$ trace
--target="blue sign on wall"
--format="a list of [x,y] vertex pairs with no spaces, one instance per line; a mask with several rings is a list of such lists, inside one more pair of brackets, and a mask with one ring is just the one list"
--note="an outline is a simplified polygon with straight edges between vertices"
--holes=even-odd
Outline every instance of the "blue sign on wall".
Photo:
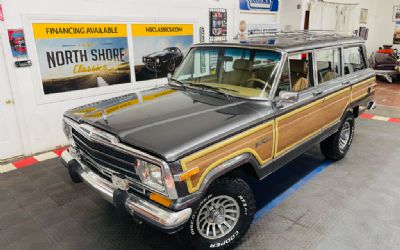
[[247,11],[270,11],[277,12],[279,7],[279,0],[239,0],[240,4],[240,10]]

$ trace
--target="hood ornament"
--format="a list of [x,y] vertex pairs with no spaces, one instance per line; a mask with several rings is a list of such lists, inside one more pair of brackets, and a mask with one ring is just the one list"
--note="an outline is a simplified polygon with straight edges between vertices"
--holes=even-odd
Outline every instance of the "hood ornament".
[[108,122],[107,117],[107,113],[105,109],[104,109],[100,112],[102,112],[102,116],[103,120],[107,123]]

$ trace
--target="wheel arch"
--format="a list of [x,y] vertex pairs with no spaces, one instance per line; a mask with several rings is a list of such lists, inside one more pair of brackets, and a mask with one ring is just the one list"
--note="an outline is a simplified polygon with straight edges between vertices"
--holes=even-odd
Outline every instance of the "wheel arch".
[[243,179],[251,180],[255,180],[259,179],[256,169],[260,167],[259,163],[253,155],[249,153],[243,153],[232,158],[226,161],[209,171],[205,177],[198,190],[198,191],[206,193],[210,185],[216,180],[222,177],[229,176],[235,177],[239,177]]

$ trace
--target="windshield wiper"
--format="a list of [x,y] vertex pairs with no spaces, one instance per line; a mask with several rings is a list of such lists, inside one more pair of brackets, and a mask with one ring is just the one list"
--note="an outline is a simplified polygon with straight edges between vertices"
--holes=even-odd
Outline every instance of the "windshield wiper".
[[[216,93],[229,97],[230,95],[222,91],[220,91],[221,89],[233,92],[238,92],[237,90],[221,87],[216,87],[203,84],[197,84],[191,83],[189,82],[185,83],[174,78],[171,78],[171,81],[173,81],[185,89],[189,88],[193,88],[204,90],[210,90],[215,93]],[[172,84],[176,86],[178,85],[174,84]]]
[[188,85],[198,87],[204,90],[210,90],[214,92],[215,93],[221,94],[228,97],[229,96],[230,96],[229,94],[219,90],[222,90],[220,89],[234,92],[238,92],[238,91],[227,88],[221,87],[216,87],[203,84],[195,84],[191,83]]
[[173,83],[169,82],[168,84],[170,84],[174,86],[179,86],[185,89],[186,89],[187,86],[183,82],[178,80],[174,78],[171,78],[171,81],[175,82]]

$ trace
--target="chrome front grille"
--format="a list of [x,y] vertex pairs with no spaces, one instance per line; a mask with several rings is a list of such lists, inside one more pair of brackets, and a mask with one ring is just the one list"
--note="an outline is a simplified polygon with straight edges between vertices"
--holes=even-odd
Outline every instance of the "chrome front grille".
[[135,172],[135,166],[136,158],[133,156],[116,150],[109,146],[92,141],[87,138],[73,129],[73,137],[76,147],[82,158],[87,164],[100,170],[100,165],[104,169],[103,172],[114,173],[120,173],[134,179],[139,180],[139,178]]

